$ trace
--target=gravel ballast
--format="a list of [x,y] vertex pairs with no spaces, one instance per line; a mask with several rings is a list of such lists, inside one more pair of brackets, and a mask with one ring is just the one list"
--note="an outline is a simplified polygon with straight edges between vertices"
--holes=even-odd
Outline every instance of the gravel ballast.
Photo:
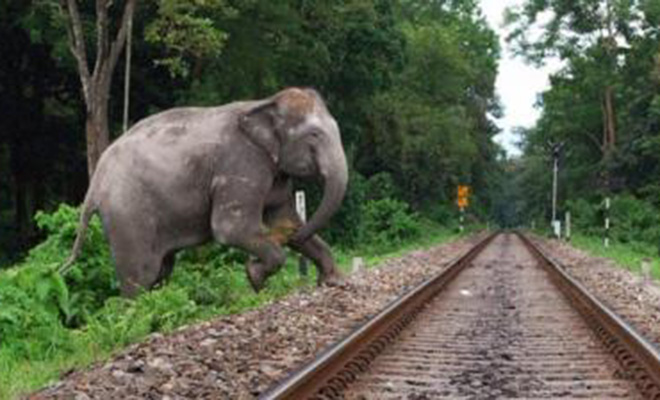
[[211,398],[253,399],[292,371],[302,366],[329,345],[343,337],[404,292],[445,268],[453,259],[466,251],[482,237],[474,236],[424,250],[414,251],[403,256],[385,261],[377,268],[373,268],[350,275],[344,288],[316,288],[293,294],[266,306],[245,313],[223,317],[192,326],[183,327],[169,335],[153,334],[145,341],[127,348],[108,362],[69,374],[59,382],[28,397],[32,399],[156,399]]
[[630,324],[643,336],[660,348],[660,287],[657,282],[647,283],[642,278],[607,258],[591,256],[587,252],[577,249],[562,241],[535,237],[534,241],[538,244],[551,256],[564,265],[569,273],[587,287],[589,291]]

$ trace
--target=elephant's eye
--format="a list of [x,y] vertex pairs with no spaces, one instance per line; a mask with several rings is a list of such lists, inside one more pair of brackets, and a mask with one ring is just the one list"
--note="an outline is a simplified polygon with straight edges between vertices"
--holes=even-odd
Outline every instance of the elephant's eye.
[[310,135],[315,138],[320,138],[322,136],[322,132],[319,130],[315,129],[310,132]]

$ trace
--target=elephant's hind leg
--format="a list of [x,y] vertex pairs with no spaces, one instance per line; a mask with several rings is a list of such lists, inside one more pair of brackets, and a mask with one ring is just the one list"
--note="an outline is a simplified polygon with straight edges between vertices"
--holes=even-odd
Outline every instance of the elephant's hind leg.
[[116,265],[116,269],[122,295],[129,297],[134,297],[142,291],[150,289],[158,282],[164,269],[163,262],[163,255],[158,250],[154,243],[155,239],[148,226],[138,220],[128,221],[122,218],[115,217],[114,219],[106,219],[118,225],[114,226],[122,229],[114,229],[110,227],[108,237]]
[[122,294],[128,297],[134,297],[142,291],[151,289],[166,280],[171,274],[173,269],[175,257],[175,253],[169,253],[164,256],[156,254],[144,254],[135,249],[123,249],[119,252],[123,255],[117,257],[117,268]]
[[171,275],[173,271],[177,250],[173,250],[168,252],[162,257],[160,273],[157,279],[156,284],[168,279]]

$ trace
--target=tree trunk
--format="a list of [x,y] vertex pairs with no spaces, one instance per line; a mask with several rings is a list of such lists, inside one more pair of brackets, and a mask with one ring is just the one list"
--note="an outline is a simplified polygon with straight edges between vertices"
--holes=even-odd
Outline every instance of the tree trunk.
[[108,101],[100,99],[91,104],[91,110],[87,113],[86,122],[87,161],[89,177],[91,178],[95,170],[99,160],[103,152],[109,145],[110,140],[109,136],[108,119]]
[[18,241],[21,245],[25,244],[33,230],[30,225],[33,224],[29,201],[30,197],[28,192],[29,190],[27,169],[24,162],[25,158],[29,156],[25,151],[24,144],[20,140],[10,142],[10,165],[13,183],[14,203],[14,224],[17,233]]
[[67,27],[69,38],[70,49],[77,62],[84,100],[86,105],[86,132],[88,172],[91,179],[98,162],[103,152],[109,146],[108,107],[112,77],[119,55],[123,51],[128,31],[129,23],[132,18],[137,0],[125,0],[122,13],[114,41],[110,42],[110,35],[109,10],[112,5],[112,0],[96,0],[96,32],[97,36],[96,57],[93,70],[90,71],[87,48],[82,21],[76,0],[61,0],[63,8],[68,11],[68,22]]
[[609,147],[610,151],[614,151],[616,148],[616,134],[615,113],[613,101],[613,90],[611,86],[607,86],[605,94],[605,105],[607,120],[607,130]]
[[616,132],[616,119],[613,101],[613,90],[611,86],[606,86],[604,93],[602,107],[603,129],[602,147],[603,159],[607,158],[616,148],[617,135]]

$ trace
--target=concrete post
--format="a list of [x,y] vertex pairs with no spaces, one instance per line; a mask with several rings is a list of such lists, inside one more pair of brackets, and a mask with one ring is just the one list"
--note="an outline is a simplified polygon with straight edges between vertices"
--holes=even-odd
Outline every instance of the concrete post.
[[[295,191],[296,210],[303,224],[306,222],[306,206],[305,195],[304,191]],[[301,276],[308,276],[308,261],[302,254],[299,258],[299,272]]]

